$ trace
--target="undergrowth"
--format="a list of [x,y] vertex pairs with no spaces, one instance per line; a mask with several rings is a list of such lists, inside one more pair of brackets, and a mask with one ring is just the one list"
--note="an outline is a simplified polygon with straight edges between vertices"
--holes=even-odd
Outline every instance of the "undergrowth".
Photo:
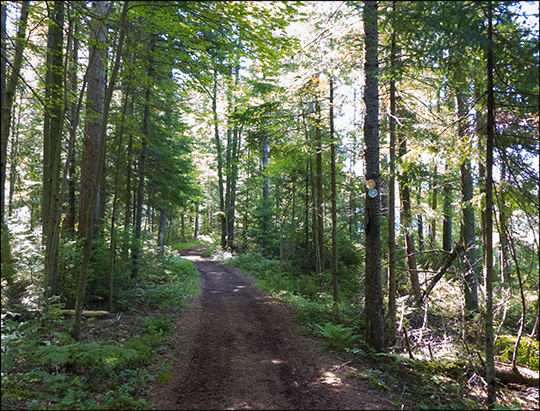
[[169,339],[172,329],[173,312],[185,303],[186,299],[198,291],[198,272],[191,262],[169,253],[163,259],[149,262],[147,270],[140,273],[139,280],[117,297],[118,314],[100,318],[83,318],[83,331],[80,342],[73,340],[69,333],[72,319],[63,317],[60,310],[63,306],[58,297],[34,302],[33,310],[2,310],[2,409],[148,409],[151,405],[144,400],[150,382],[155,380],[166,381],[170,377],[165,370],[149,371],[157,355],[164,356],[170,355]]
[[[412,349],[416,354],[414,359],[402,356],[405,349],[404,338],[399,338],[391,353],[376,353],[364,344],[363,293],[353,266],[340,270],[340,301],[336,302],[332,299],[331,276],[329,272],[307,275],[285,270],[279,261],[267,259],[259,253],[240,254],[232,258],[216,253],[217,257],[247,274],[253,275],[258,288],[284,301],[293,308],[306,329],[322,340],[326,349],[339,352],[346,352],[362,362],[368,362],[369,368],[365,371],[352,373],[349,377],[367,381],[376,390],[384,391],[395,399],[397,408],[414,406],[423,409],[473,409],[482,408],[485,389],[483,378],[474,372],[473,362],[479,347],[473,345],[469,347],[459,339],[462,334],[467,339],[480,339],[482,332],[480,316],[473,316],[464,323],[460,321],[459,294],[450,294],[450,309],[433,305],[419,310],[406,305],[406,295],[397,302],[403,314],[401,319],[404,328],[409,328]],[[538,342],[524,336],[518,354],[518,363],[538,370]],[[500,361],[507,361],[512,355],[515,337],[501,335],[497,341],[496,352]],[[499,408],[520,408],[523,403],[508,395],[502,394],[506,387],[500,387],[500,397]]]

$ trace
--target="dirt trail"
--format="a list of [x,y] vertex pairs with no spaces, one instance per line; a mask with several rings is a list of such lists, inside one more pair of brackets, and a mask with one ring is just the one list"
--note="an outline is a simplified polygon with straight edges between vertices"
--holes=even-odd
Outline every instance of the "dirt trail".
[[149,399],[155,401],[157,409],[386,409],[395,408],[395,404],[383,393],[369,390],[367,385],[357,379],[346,378],[346,372],[351,367],[343,364],[343,360],[321,351],[314,342],[302,333],[299,323],[281,302],[260,293],[255,287],[250,277],[241,274],[238,270],[201,257],[205,247],[199,246],[183,251],[183,257],[192,261],[201,274],[200,295],[183,316],[174,338],[178,347],[178,354],[169,371],[172,377],[166,383],[157,385]]

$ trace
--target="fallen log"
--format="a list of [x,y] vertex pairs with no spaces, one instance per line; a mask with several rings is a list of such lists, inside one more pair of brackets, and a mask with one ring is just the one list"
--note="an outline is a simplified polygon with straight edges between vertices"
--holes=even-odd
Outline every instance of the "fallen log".
[[[531,386],[532,387],[539,387],[539,373],[524,367],[519,367],[515,370],[509,365],[501,363],[495,363],[495,378],[506,384],[513,383]],[[481,375],[485,378],[485,369],[483,366],[479,366],[478,369]]]
[[[88,317],[98,317],[108,315],[111,313],[107,311],[87,311],[83,310],[81,315]],[[75,310],[61,310],[62,315],[71,316],[75,315]]]

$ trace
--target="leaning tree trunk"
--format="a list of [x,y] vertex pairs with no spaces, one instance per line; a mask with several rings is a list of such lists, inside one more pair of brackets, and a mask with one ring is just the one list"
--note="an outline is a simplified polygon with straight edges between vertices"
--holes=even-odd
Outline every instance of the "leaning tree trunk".
[[378,73],[378,17],[376,1],[365,1],[363,16],[365,36],[365,67],[366,79],[364,97],[366,112],[364,131],[366,174],[369,190],[366,194],[365,219],[365,307],[366,343],[378,352],[385,351],[385,335],[381,278],[381,217],[380,194],[381,181],[379,159],[379,118]]

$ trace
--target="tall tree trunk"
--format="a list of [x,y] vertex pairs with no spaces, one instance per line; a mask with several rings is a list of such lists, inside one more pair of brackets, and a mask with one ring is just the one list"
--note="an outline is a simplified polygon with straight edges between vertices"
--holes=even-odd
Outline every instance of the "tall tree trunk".
[[[7,32],[6,31],[6,3],[2,2],[0,4],[0,52],[1,50],[0,57],[0,105],[3,105],[5,95],[6,91],[6,76],[7,62],[4,56],[7,56],[6,47]],[[2,211],[2,215],[3,217],[3,208]]]
[[11,124],[13,103],[21,68],[24,46],[24,40],[26,36],[26,30],[30,5],[30,1],[22,1],[21,15],[19,20],[17,38],[15,42],[15,50],[11,73],[6,85],[6,66],[7,62],[4,58],[6,54],[6,5],[3,1],[1,5],[1,30],[2,34],[1,39],[2,62],[1,67],[1,124],[0,147],[0,191],[0,205],[1,255],[0,260],[2,269],[1,272],[2,279],[6,280],[8,286],[13,284],[15,275],[14,264],[14,260],[12,256],[9,232],[5,219],[5,183],[7,163],[7,147]]
[[366,179],[371,187],[366,194],[365,207],[365,307],[366,343],[378,352],[385,351],[385,334],[381,277],[381,217],[380,194],[381,181],[379,159],[379,117],[378,72],[378,14],[376,1],[364,1],[363,17],[365,36],[365,67],[366,79],[364,97],[366,112],[364,127],[365,157],[366,167]]
[[[96,205],[98,186],[101,177],[102,169],[98,167],[93,181],[90,201],[86,217],[87,228],[85,232],[86,236],[84,240],[83,258],[82,260],[80,277],[72,329],[72,336],[77,342],[80,338],[82,312],[84,303],[89,265],[93,242],[93,217]],[[120,32],[116,49],[116,55],[114,67],[111,74],[110,80],[103,103],[103,114],[100,131],[100,142],[98,154],[97,164],[102,164],[105,157],[106,147],[106,135],[110,105],[120,64],[125,34],[125,29],[126,17],[128,9],[128,1],[124,1],[122,12],[120,19]]]
[[[390,171],[389,186],[388,209],[388,345],[393,346],[396,342],[396,277],[395,270],[396,266],[395,225],[395,184],[396,162],[395,144],[396,138],[396,81],[392,78],[390,82],[390,116],[389,120],[390,142]],[[396,65],[396,45],[395,32],[393,31],[391,37],[391,65],[394,69]],[[397,0],[392,1],[392,10],[395,11]]]
[[336,142],[334,134],[334,100],[333,79],[330,78],[330,127],[331,155],[331,203],[332,211],[331,209],[332,219],[332,267],[333,289],[333,297],[335,302],[339,301],[338,253],[337,234],[337,206],[336,199],[337,195],[336,190]]
[[[465,160],[460,167],[463,208],[463,213],[461,227],[461,237],[465,247],[466,272],[464,278],[464,287],[465,309],[470,312],[478,312],[477,282],[477,274],[475,234],[475,221],[474,214],[471,203],[473,196],[473,180],[470,160]],[[458,68],[455,73],[456,83],[456,93],[458,121],[458,137],[460,141],[465,141],[467,132],[466,119],[467,112],[466,103],[466,95],[463,90],[465,86],[465,80],[462,70]]]
[[[419,252],[423,252],[425,250],[425,246],[424,229],[423,217],[421,214],[417,214],[417,224],[418,240],[419,240],[418,244],[418,248]],[[418,205],[420,202],[422,197],[421,190],[421,185],[419,185],[417,190],[416,200]]]
[[236,126],[233,130],[233,136],[232,161],[230,173],[230,182],[228,179],[228,185],[230,186],[229,201],[229,205],[227,219],[228,224],[227,233],[228,248],[232,250],[234,248],[235,234],[235,219],[236,197],[238,173],[238,156],[240,149],[241,132]]
[[216,67],[214,70],[214,79],[212,101],[212,105],[214,125],[214,138],[216,147],[216,151],[218,172],[218,183],[220,207],[221,244],[222,249],[226,248],[227,227],[225,209],[224,189],[223,166],[223,151],[219,131],[217,108],[218,77],[218,72]]
[[[68,157],[70,160],[66,167],[69,167],[68,188],[68,210],[66,219],[66,223],[64,228],[66,232],[73,233],[75,229],[76,207],[75,184],[76,186],[76,167],[74,146],[79,118],[79,109],[81,102],[81,98],[78,102],[74,99],[70,105],[68,113],[70,125],[69,134],[69,138]],[[79,37],[79,27],[77,22],[74,18],[72,22],[73,30],[73,47],[71,51],[70,64],[68,68],[70,93],[74,96],[77,94],[77,69],[78,63]]]
[[[503,228],[508,226],[508,220],[505,208],[506,202],[505,189],[503,186],[500,192],[500,204],[499,208],[500,222],[499,227],[500,247],[500,251],[501,281],[505,283],[509,287],[511,284],[509,257],[508,256],[509,248],[507,232]],[[503,185],[506,180],[506,162],[503,160],[501,167],[501,182]]]
[[[235,125],[231,128],[230,124],[228,134],[227,157],[227,193],[226,197],[227,203],[226,209],[227,213],[226,219],[228,224],[227,229],[227,248],[231,251],[234,247],[236,192],[238,170],[238,154],[240,150],[240,135],[238,127]],[[234,113],[236,110],[236,99],[233,94],[231,89],[229,92],[229,112]],[[235,86],[237,86],[239,82],[239,63],[235,67]]]
[[[421,298],[421,291],[420,287],[416,257],[416,250],[412,230],[412,225],[411,204],[409,186],[409,179],[408,175],[404,174],[400,176],[400,191],[402,207],[402,216],[406,250],[407,258],[407,264],[409,273],[409,277],[411,285],[411,290],[416,299]],[[406,137],[401,134],[399,145],[399,155],[402,159],[407,153]]]
[[[127,160],[126,169],[125,199],[125,203],[124,226],[127,233],[128,229],[132,224],[132,190],[131,185],[132,175],[133,143],[133,131],[131,127],[129,127],[128,136],[128,143],[126,155]],[[134,111],[134,101],[135,97],[132,96],[127,112],[127,118],[132,118]]]
[[[148,141],[150,137],[150,116],[151,92],[152,84],[147,84],[145,92],[144,112],[143,116],[141,149],[138,167],[138,182],[135,213],[135,222],[134,220],[135,229],[132,247],[132,273],[131,277],[134,279],[138,277],[139,267],[139,256],[142,245],[141,242],[144,196],[144,190],[146,174],[146,164],[148,152]],[[153,54],[155,50],[156,40],[156,35],[151,35],[149,48],[147,72],[148,78],[153,82],[155,71]]]
[[[12,128],[13,133],[11,144],[11,149],[9,154],[10,170],[10,182],[8,204],[8,208],[7,215],[11,217],[13,209],[13,198],[17,181],[18,180],[17,171],[17,164],[19,164],[19,157],[18,153],[19,145],[19,128],[21,116],[21,107],[19,107],[16,123]],[[15,121],[15,115],[14,117],[14,123]]]
[[[312,160],[310,153],[310,157],[306,160],[305,171],[305,204],[304,227],[305,242],[304,251],[306,276],[310,273],[311,261],[311,251],[309,231],[310,226],[309,222],[310,200],[310,186],[311,166]],[[305,113],[303,113],[302,117],[306,142],[306,147],[309,147],[309,134],[308,127],[306,122]],[[311,154],[311,149],[309,151]]]
[[199,203],[198,200],[195,206],[195,213],[194,232],[194,240],[196,241],[198,240],[199,228]]
[[119,138],[116,159],[116,167],[114,181],[114,193],[113,197],[111,221],[110,234],[109,263],[109,287],[108,310],[111,312],[113,308],[114,275],[115,250],[116,244],[116,236],[115,234],[117,205],[118,207],[120,169],[123,161],[123,154],[124,146],[123,139],[126,120],[126,115],[129,104],[131,80],[127,78],[127,84],[125,92],[125,97],[120,127],[119,130]]
[[[430,253],[429,256],[429,267],[432,271],[434,268],[435,261],[436,237],[436,233],[437,221],[435,217],[430,219],[429,240]],[[430,208],[434,216],[437,209],[437,193],[438,189],[437,184],[438,184],[437,177],[437,166],[434,162],[432,171],[431,182],[431,201]]]
[[[322,135],[321,112],[319,97],[317,93],[315,105],[315,111],[317,118],[315,126],[316,154],[316,208],[317,230],[318,241],[317,260],[317,272],[322,273],[325,268],[324,241],[324,211],[323,188],[322,143]],[[319,76],[317,84],[321,81]]]
[[484,269],[486,300],[486,321],[485,330],[486,340],[485,345],[486,367],[487,399],[487,405],[489,409],[493,409],[496,402],[496,388],[494,354],[493,315],[493,245],[492,241],[493,229],[493,173],[492,175],[495,123],[494,115],[495,103],[494,98],[493,75],[494,68],[493,61],[492,30],[492,4],[490,0],[488,3],[488,40],[487,63],[487,117],[486,172],[485,213],[486,221]]
[[[1,167],[0,174],[1,183],[0,194],[1,219],[0,224],[4,226],[5,206],[5,183],[7,160],[7,146],[11,123],[13,103],[21,68],[26,35],[26,30],[30,5],[30,1],[22,1],[21,15],[18,25],[17,39],[15,42],[15,50],[11,73],[6,85],[2,97],[0,156]],[[2,84],[6,81],[5,67],[6,62],[4,59],[5,54],[4,51],[5,44],[2,39],[2,65],[4,68],[4,74],[2,78]],[[5,4],[1,3],[4,11],[3,18],[5,20]],[[3,239],[8,237],[3,235]],[[2,30],[4,36],[4,28]]]
[[[444,182],[443,193],[444,191],[443,210],[443,237],[442,246],[443,250],[449,253],[452,251],[452,188],[452,184],[447,176],[447,181]],[[449,166],[447,160],[445,167],[445,174],[448,175],[450,171]]]
[[[49,63],[47,78],[50,82],[46,88],[46,101],[48,105],[46,109],[49,124],[48,129],[49,135],[44,136],[44,141],[48,145],[47,150],[44,149],[44,171],[43,198],[49,202],[45,205],[42,224],[46,248],[45,253],[44,271],[45,281],[45,295],[49,297],[57,293],[57,275],[60,208],[60,165],[61,143],[63,120],[63,107],[64,103],[62,94],[63,88],[63,41],[64,1],[55,1],[48,37],[48,59]],[[49,157],[45,159],[45,151]]]
[[[87,212],[90,207],[90,201],[94,180],[98,166],[98,162],[103,105],[106,83],[106,54],[107,56],[105,18],[111,8],[107,1],[93,1],[92,6],[97,18],[93,20],[90,32],[90,39],[92,46],[92,52],[93,57],[90,61],[88,71],[87,99],[86,108],[86,118],[84,130],[81,172],[81,184],[79,206],[78,233],[81,238],[85,238],[87,229]],[[99,214],[97,205],[91,205],[95,213],[92,220],[94,225]]]
[[165,246],[165,240],[167,220],[167,214],[166,209],[167,208],[163,207],[159,209],[160,213],[159,225],[158,234],[158,254],[161,258],[162,257],[164,256]]
[[263,199],[263,250],[268,251],[268,243],[267,239],[269,235],[270,216],[269,205],[269,188],[268,165],[268,160],[269,162],[268,153],[269,147],[268,134],[267,130],[264,130],[262,145],[262,167],[263,189],[262,195]]

